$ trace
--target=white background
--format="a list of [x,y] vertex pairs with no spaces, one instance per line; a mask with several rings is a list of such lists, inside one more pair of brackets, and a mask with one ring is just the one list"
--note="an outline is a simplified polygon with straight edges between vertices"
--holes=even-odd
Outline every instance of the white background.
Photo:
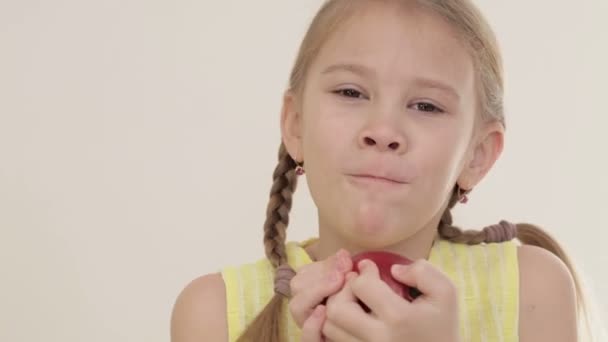
[[[117,1],[16,1],[0,0],[0,341],[168,341],[170,311],[177,294],[191,279],[227,265],[247,262],[263,257],[262,225],[280,138],[278,123],[281,97],[299,42],[320,1],[246,0],[203,1]],[[603,0],[564,1],[554,0],[477,1],[494,26],[504,51],[507,85],[506,102],[508,129],[505,154],[488,177],[472,195],[470,203],[457,211],[456,223],[475,229],[502,219],[533,222],[547,228],[565,245],[597,293],[592,301],[608,308],[607,244],[608,160],[607,154],[608,2]],[[315,235],[316,211],[303,181],[296,196],[288,239],[297,240]]]

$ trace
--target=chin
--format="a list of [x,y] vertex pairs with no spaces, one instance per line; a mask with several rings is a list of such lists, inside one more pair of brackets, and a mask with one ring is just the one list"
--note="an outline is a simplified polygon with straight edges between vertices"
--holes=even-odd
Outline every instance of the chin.
[[404,232],[402,227],[396,227],[395,225],[391,225],[378,223],[370,224],[369,222],[365,223],[361,222],[353,222],[353,224],[346,227],[347,231],[345,233],[352,242],[366,249],[380,249],[384,247],[392,245],[404,238]]
[[363,198],[351,195],[352,196],[344,196],[345,200],[338,206],[334,206],[332,212],[336,220],[333,226],[338,228],[343,236],[352,243],[368,249],[385,247],[397,243],[407,237],[408,233],[405,229],[411,226],[409,221],[404,213],[407,205],[403,203],[394,203],[382,198]]
[[387,234],[363,235],[355,230],[352,230],[346,233],[349,235],[348,239],[352,245],[356,246],[362,251],[382,250],[388,247],[396,244],[401,240],[393,234]]
[[378,200],[373,202],[363,203],[351,214],[352,226],[358,231],[366,235],[383,235],[395,229],[395,224],[394,223],[399,221],[397,218],[393,217],[394,213],[386,203],[382,203]]

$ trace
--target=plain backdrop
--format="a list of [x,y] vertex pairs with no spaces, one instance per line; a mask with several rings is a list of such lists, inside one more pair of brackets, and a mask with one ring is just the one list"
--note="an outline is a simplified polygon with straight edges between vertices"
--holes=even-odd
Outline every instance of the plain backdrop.
[[[0,0],[0,341],[168,341],[171,308],[180,290],[196,276],[263,257],[262,226],[280,138],[278,123],[281,97],[301,37],[321,1],[152,0],[56,1]],[[508,127],[505,152],[490,174],[474,192],[468,205],[459,207],[455,221],[463,227],[478,228],[501,219],[532,222],[546,228],[564,244],[596,293],[592,301],[605,310],[608,306],[607,243],[608,156],[607,119],[608,2],[604,0],[519,0],[503,1],[476,1],[496,30],[504,53],[506,76],[506,104]],[[305,183],[301,181],[295,200],[288,239],[299,240],[316,235],[316,212]]]

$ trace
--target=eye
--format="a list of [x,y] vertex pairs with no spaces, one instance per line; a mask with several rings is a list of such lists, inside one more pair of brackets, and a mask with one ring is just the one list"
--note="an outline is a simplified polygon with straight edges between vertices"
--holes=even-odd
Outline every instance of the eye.
[[443,110],[435,105],[427,102],[418,102],[420,103],[415,103],[413,106],[414,109],[424,112],[431,113],[444,113],[444,110]]
[[354,89],[350,88],[343,88],[345,89],[341,89],[333,91],[333,93],[344,97],[356,99],[359,98],[365,98],[365,96],[360,92]]

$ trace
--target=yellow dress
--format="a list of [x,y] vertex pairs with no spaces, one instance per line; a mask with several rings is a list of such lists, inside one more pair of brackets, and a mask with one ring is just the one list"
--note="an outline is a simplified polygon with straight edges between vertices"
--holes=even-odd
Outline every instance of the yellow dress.
[[[437,240],[433,246],[428,260],[449,276],[459,290],[460,310],[460,326],[462,341],[481,342],[485,341],[510,342],[518,341],[519,301],[519,275],[517,253],[517,245],[514,241],[471,246],[453,243],[443,240]],[[221,272],[226,287],[227,317],[230,342],[236,341],[245,328],[272,298],[274,273],[271,264],[264,258],[252,263],[224,268]],[[316,239],[310,239],[303,242],[289,242],[286,246],[289,263],[295,270],[312,262],[304,248]],[[296,326],[285,305],[283,321],[288,323],[283,326],[289,342],[300,341],[301,330]]]

